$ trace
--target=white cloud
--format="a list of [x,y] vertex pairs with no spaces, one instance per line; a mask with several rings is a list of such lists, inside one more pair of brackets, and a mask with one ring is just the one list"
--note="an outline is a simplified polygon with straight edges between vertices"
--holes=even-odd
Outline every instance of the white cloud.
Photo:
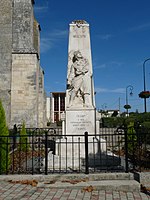
[[96,93],[109,93],[107,92],[112,93],[120,93],[124,94],[125,92],[125,88],[118,88],[114,89],[100,88],[95,88]]
[[98,93],[104,92],[108,92],[108,89],[104,88],[95,88],[95,92]]
[[127,31],[130,32],[137,31],[141,31],[145,30],[150,29],[150,23],[145,23],[147,24],[143,24],[133,27],[132,27]]
[[49,7],[49,1],[47,0],[47,1],[43,3],[41,2],[38,3],[37,1],[34,6],[34,11],[37,13],[39,13],[47,11]]
[[45,53],[46,52],[53,47],[53,42],[48,38],[41,38],[40,45],[40,49],[41,53]]
[[94,68],[95,69],[97,69],[106,68],[106,64],[96,65],[95,63]]
[[121,62],[115,61],[111,61],[110,63],[111,67],[112,65],[115,66],[122,66],[124,64]]
[[58,39],[56,38],[63,38],[67,35],[68,31],[67,30],[63,30],[55,29],[53,30],[47,34],[54,39],[54,38]]
[[111,61],[107,63],[99,64],[97,65],[96,63],[93,65],[94,69],[100,69],[108,67],[119,67],[123,65],[123,63],[116,61]]
[[59,41],[59,40],[64,38],[66,36],[67,32],[66,30],[52,30],[52,31],[47,33],[46,31],[46,36],[41,36],[41,42],[40,40],[41,49],[41,53],[45,53],[46,52],[50,49],[52,49],[55,45],[55,43]]
[[98,39],[99,38],[102,40],[108,40],[114,36],[112,34],[108,34],[100,35],[102,34],[98,35]]
[[34,9],[35,12],[43,12],[47,10],[49,8],[46,6],[35,6]]
[[115,88],[117,89],[109,90],[109,91],[113,93],[125,93],[125,88]]

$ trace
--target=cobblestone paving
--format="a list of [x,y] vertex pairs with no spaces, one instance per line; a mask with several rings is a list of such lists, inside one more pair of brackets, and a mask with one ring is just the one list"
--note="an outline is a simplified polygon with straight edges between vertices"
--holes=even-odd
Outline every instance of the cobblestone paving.
[[83,192],[79,189],[67,189],[45,188],[33,187],[29,185],[18,184],[14,184],[4,181],[0,181],[0,200],[150,200],[150,196],[143,193],[133,192],[126,192],[118,191],[120,192],[114,191],[106,191],[102,190],[98,191],[96,190],[92,192]]

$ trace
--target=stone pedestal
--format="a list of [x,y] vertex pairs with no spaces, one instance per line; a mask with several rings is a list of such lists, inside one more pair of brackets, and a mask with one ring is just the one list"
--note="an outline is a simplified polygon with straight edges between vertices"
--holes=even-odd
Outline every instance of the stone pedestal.
[[75,109],[73,110],[66,110],[66,134],[70,134],[77,135],[81,134],[82,135],[86,132],[88,132],[88,134],[93,134],[93,136],[96,132],[96,122],[95,109]]
[[[79,170],[85,166],[85,139],[84,135],[82,136],[75,136],[73,137],[68,135],[60,140],[59,138],[56,142],[56,150],[55,155],[50,151],[48,154],[48,166],[49,170],[74,170]],[[100,143],[99,140],[94,136],[89,136],[88,139],[88,151],[89,155],[96,155],[100,152],[106,152],[106,145],[105,140],[101,139]]]

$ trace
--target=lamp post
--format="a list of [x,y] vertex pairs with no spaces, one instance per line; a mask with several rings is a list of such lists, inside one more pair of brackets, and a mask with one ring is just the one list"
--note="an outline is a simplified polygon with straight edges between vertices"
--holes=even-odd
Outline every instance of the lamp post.
[[[144,88],[144,92],[146,92],[146,85],[145,72],[145,63],[150,60],[150,58],[146,59],[143,63],[143,74]],[[144,106],[145,114],[147,111],[146,98],[145,96],[144,98]]]
[[132,85],[128,85],[126,88],[126,105],[123,107],[125,108],[127,112],[127,117],[128,115],[128,111],[131,107],[128,103],[128,87],[130,90],[130,95],[132,96],[133,95],[132,90],[133,92],[133,86]]

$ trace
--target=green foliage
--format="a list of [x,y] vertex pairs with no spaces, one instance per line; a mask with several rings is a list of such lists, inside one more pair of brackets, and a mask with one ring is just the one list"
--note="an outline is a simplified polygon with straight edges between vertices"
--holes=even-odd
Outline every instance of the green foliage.
[[0,173],[6,173],[8,170],[10,166],[10,162],[9,147],[9,132],[6,124],[6,120],[5,113],[1,100],[0,101]]
[[47,126],[50,126],[51,124],[51,122],[49,120],[47,123]]
[[135,120],[133,121],[137,121],[141,123],[149,121],[150,123],[150,113],[131,113],[129,118]]
[[142,122],[141,125],[147,129],[150,129],[150,121],[144,121],[146,122]]
[[123,117],[105,117],[107,118],[103,117],[102,120],[102,127],[110,128],[114,128],[120,126],[122,126],[124,124],[125,118]]
[[24,151],[25,152],[29,150],[28,137],[27,135],[25,126],[25,122],[23,120],[22,127],[22,128],[20,132],[19,148],[20,151]]
[[134,152],[136,148],[137,140],[136,132],[134,128],[134,122],[129,122],[128,126],[127,127],[127,133],[128,147],[128,152],[130,153]]
[[131,114],[127,117],[122,115],[121,117],[110,117],[102,118],[102,127],[112,128],[121,127],[127,127],[127,137],[129,142],[128,145],[128,149],[129,153],[133,151],[136,151],[137,141],[138,140],[139,140],[143,143],[145,143],[150,144],[150,113],[140,113],[136,112],[134,113],[129,113]]
[[118,111],[114,111],[111,117],[116,117],[118,115]]
[[123,115],[120,117],[103,117],[102,119],[103,127],[115,127],[113,128],[120,126],[124,124],[125,125],[129,125],[130,122],[134,122],[136,124],[137,122],[141,124],[142,126],[150,129],[150,113],[140,113],[134,112],[136,113],[130,113],[129,117],[127,117]]
[[131,106],[129,105],[124,105],[124,108],[127,109],[131,109]]
[[61,120],[57,122],[57,126],[62,126],[62,121]]

